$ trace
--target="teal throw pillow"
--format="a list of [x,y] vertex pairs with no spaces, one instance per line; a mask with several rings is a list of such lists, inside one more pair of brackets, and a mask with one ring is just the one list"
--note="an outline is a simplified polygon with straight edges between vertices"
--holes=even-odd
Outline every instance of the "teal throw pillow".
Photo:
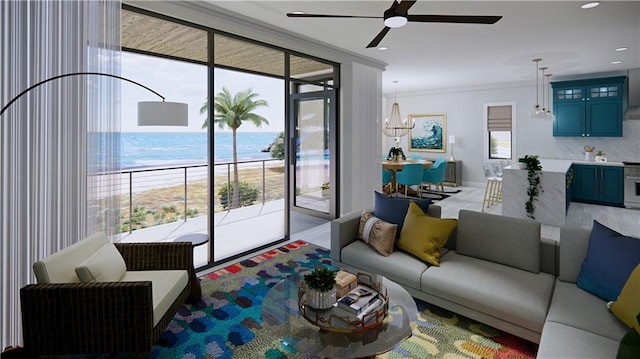
[[376,217],[386,222],[398,225],[396,234],[396,238],[399,238],[406,215],[411,201],[415,202],[426,214],[432,199],[417,199],[407,198],[389,197],[386,195],[375,191],[375,204],[374,208],[375,216]]
[[587,253],[582,265],[577,282],[578,287],[608,301],[615,301],[634,268],[640,263],[640,239],[625,236],[599,223],[594,220],[590,238]]

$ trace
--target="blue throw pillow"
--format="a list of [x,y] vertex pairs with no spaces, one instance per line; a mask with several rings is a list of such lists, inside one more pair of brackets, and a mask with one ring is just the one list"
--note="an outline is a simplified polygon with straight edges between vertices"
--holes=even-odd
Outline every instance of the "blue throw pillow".
[[640,239],[625,236],[599,223],[594,220],[590,238],[587,253],[582,265],[577,282],[578,287],[608,301],[615,301],[620,293],[632,271],[640,262]]
[[410,201],[414,201],[426,214],[429,204],[431,203],[431,199],[415,199],[407,198],[389,197],[386,195],[375,191],[375,204],[374,208],[375,216],[376,217],[386,222],[398,225],[396,234],[396,238],[399,238],[404,220],[407,213]]

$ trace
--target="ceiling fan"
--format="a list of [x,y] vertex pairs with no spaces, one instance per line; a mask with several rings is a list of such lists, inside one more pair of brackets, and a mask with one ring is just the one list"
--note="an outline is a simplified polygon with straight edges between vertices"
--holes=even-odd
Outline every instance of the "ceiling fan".
[[381,41],[391,28],[395,28],[403,26],[408,22],[456,23],[481,24],[493,24],[500,20],[503,16],[484,16],[462,15],[409,15],[408,10],[414,5],[416,1],[405,0],[400,2],[394,0],[390,8],[384,11],[383,17],[377,16],[339,15],[316,14],[296,13],[287,13],[286,16],[294,18],[371,18],[384,19],[385,26],[382,30],[367,46],[367,48],[376,47]]

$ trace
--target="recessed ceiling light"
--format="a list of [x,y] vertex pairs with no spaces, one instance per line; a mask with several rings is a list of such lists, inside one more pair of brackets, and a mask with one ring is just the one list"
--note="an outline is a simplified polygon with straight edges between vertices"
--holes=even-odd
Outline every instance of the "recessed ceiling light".
[[625,51],[629,49],[626,47],[618,47],[620,48],[616,48],[614,51],[618,52],[623,51]]
[[589,9],[594,8],[600,5],[600,3],[598,2],[589,2],[582,5],[581,6],[582,9]]
[[614,65],[621,64],[622,64],[622,61],[618,60],[614,61],[613,61],[610,63]]
[[383,50],[388,50],[388,47],[386,46],[380,46],[379,45],[378,50],[385,51]]

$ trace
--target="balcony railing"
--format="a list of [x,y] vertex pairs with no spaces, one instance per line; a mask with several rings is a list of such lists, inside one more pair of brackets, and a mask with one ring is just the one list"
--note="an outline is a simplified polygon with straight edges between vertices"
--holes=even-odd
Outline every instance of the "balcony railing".
[[[124,170],[120,172],[122,179],[121,185],[122,205],[121,210],[122,232],[131,232],[136,229],[182,220],[208,213],[208,195],[214,196],[214,213],[230,209],[234,171],[233,162],[222,162],[213,164],[214,188],[210,191],[209,180],[209,165],[203,164]],[[269,159],[267,160],[237,161],[241,194],[246,195],[239,200],[241,204],[253,204],[257,202],[266,202],[284,198],[284,164],[282,160]]]

